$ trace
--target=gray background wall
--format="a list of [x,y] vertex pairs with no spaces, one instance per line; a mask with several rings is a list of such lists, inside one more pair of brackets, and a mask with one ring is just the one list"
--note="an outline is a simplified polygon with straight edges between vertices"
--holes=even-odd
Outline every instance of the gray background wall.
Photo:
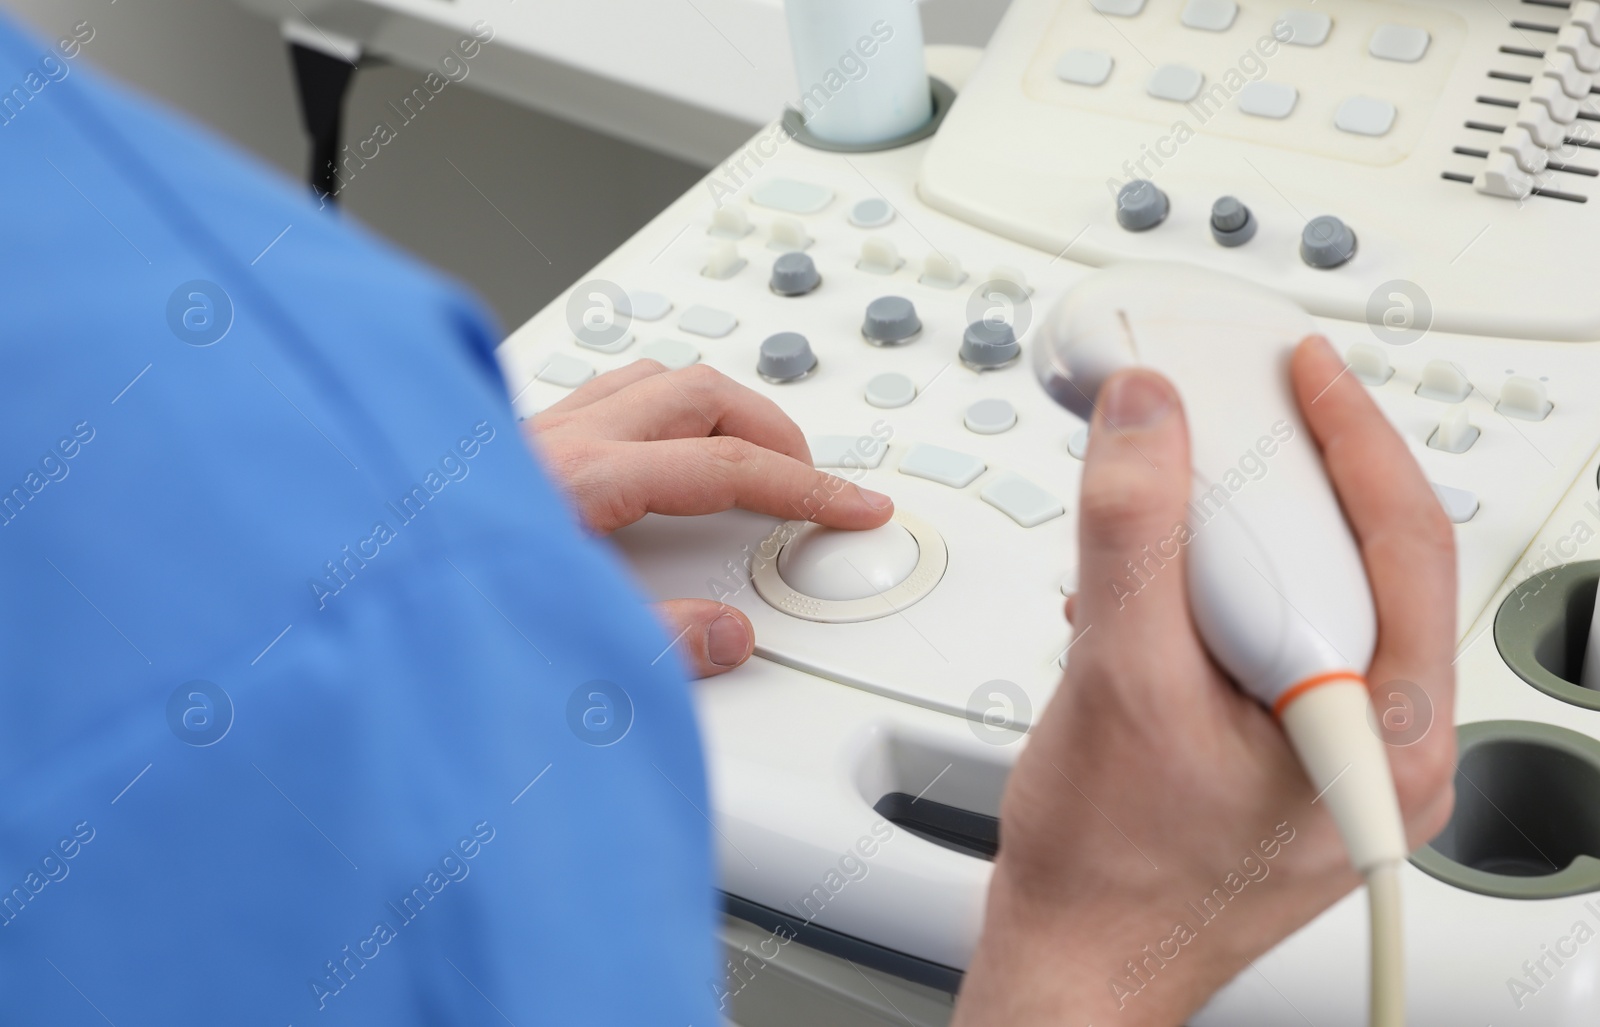
[[[402,247],[474,287],[492,305],[507,330],[528,318],[695,182],[707,170],[476,91],[470,78],[447,89],[347,185],[342,197],[345,210]],[[299,182],[304,177],[308,149],[301,131],[286,53],[277,25],[222,0],[2,0],[0,8],[51,37],[86,19],[97,32],[83,52],[89,62],[227,136]],[[423,73],[406,67],[363,64],[346,100],[346,131],[394,118],[383,111],[420,83]],[[991,33],[1006,0],[948,0],[923,4],[926,36],[930,42],[983,44]]]

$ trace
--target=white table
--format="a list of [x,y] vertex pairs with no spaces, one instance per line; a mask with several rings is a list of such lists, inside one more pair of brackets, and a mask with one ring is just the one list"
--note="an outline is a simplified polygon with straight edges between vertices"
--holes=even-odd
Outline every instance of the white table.
[[274,19],[309,24],[313,38],[358,42],[366,53],[420,69],[435,68],[473,24],[483,22],[495,29],[494,40],[471,63],[468,81],[489,92],[697,164],[714,165],[775,115],[795,91],[782,0],[237,0],[244,7]]

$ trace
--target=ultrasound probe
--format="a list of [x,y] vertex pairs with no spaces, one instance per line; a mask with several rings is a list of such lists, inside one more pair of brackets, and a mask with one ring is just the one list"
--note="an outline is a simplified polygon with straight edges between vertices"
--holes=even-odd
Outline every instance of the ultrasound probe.
[[[1373,602],[1360,553],[1290,391],[1287,368],[1296,343],[1317,330],[1301,308],[1274,293],[1229,276],[1177,264],[1131,263],[1100,271],[1068,291],[1045,321],[1033,351],[1035,375],[1057,404],[1088,421],[1100,386],[1118,369],[1143,365],[1169,376],[1183,398],[1192,437],[1193,481],[1187,571],[1190,605],[1201,635],[1217,664],[1279,719],[1318,796],[1333,815],[1354,867],[1366,878],[1371,915],[1372,1027],[1404,1024],[1403,961],[1398,871],[1408,851],[1385,746],[1373,724],[1369,692],[1362,673],[1374,651],[1376,626]],[[1274,430],[1289,441],[1269,447],[1268,470],[1259,480],[1224,480],[1224,472]]]

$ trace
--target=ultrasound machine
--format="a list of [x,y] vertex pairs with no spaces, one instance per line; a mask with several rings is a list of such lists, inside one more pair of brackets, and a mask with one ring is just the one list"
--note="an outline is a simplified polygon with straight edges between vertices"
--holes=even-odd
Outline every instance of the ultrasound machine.
[[[532,416],[596,375],[648,356],[673,369],[704,362],[773,400],[805,430],[816,465],[895,498],[895,521],[855,535],[738,511],[700,518],[650,517],[614,537],[651,593],[722,599],[755,623],[756,659],[698,687],[725,911],[728,1014],[741,1023],[943,1024],[978,936],[1006,776],[1071,657],[1061,598],[1078,590],[1074,534],[1087,425],[1041,387],[1039,363],[1057,301],[1108,275],[1159,291],[1180,280],[1200,298],[1223,279],[1300,311],[1330,340],[1409,446],[1455,528],[1459,565],[1456,725],[1432,724],[1425,700],[1399,683],[1372,696],[1396,745],[1412,730],[1458,731],[1457,809],[1446,831],[1400,866],[1409,1022],[1424,1027],[1600,1024],[1600,631],[1591,631],[1600,572],[1600,271],[1578,244],[1600,228],[1600,2],[1588,0],[1014,0],[987,48],[925,47],[914,4],[809,0],[788,10],[801,94],[795,103],[499,348],[518,414]],[[1232,982],[1191,1022],[1197,1027],[1366,1024],[1368,921],[1360,891],[1327,911]],[[1194,337],[1180,383],[1221,425],[1271,391],[1227,332]]]

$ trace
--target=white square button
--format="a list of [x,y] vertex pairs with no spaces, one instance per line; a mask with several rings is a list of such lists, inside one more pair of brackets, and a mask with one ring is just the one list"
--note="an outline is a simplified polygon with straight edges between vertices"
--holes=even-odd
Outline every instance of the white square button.
[[1369,136],[1381,136],[1387,133],[1393,125],[1397,112],[1393,104],[1383,100],[1361,96],[1354,96],[1344,100],[1335,115],[1335,126],[1345,132]]
[[867,433],[856,436],[839,435],[807,436],[807,443],[812,455],[813,465],[818,468],[842,468],[851,469],[876,468],[881,464],[887,448],[883,440]]
[[653,341],[642,348],[640,356],[656,360],[669,370],[680,370],[699,362],[701,355],[698,349],[689,343],[673,339],[667,338]]
[[1142,10],[1145,0],[1090,0],[1092,7],[1101,13],[1125,17],[1132,17],[1138,15]]
[[1426,30],[1414,27],[1384,23],[1375,30],[1369,44],[1369,55],[1379,59],[1411,63],[1419,60],[1426,54],[1431,38]]
[[1221,32],[1230,28],[1238,12],[1238,6],[1235,0],[1188,0],[1181,17],[1182,23],[1189,28],[1208,31]]
[[1328,15],[1317,12],[1301,10],[1292,10],[1284,13],[1274,25],[1272,34],[1281,41],[1293,45],[1312,47],[1321,45],[1328,37],[1331,27],[1331,19]]
[[928,479],[953,488],[961,489],[969,485],[986,470],[985,462],[976,456],[928,444],[915,444],[903,457],[898,469],[900,473]]
[[1170,64],[1159,67],[1149,77],[1146,87],[1149,95],[1161,99],[1187,103],[1197,96],[1204,82],[1204,76],[1200,71],[1186,66]]
[[1293,111],[1298,99],[1297,89],[1284,83],[1260,81],[1246,83],[1238,95],[1238,104],[1240,111],[1248,115],[1277,119],[1285,118]]
[[1062,80],[1070,83],[1094,87],[1105,82],[1112,70],[1114,62],[1110,54],[1097,50],[1073,49],[1064,52],[1058,59],[1055,68],[1056,75]]
[[1064,514],[1064,508],[1059,499],[1033,483],[1011,472],[1004,472],[980,491],[980,498],[1009,516],[1022,528],[1030,528]]
[[750,201],[761,206],[789,213],[804,215],[818,212],[830,202],[834,194],[831,189],[810,183],[787,179],[771,179],[756,187],[750,195]]
[[652,292],[641,291],[627,294],[619,312],[629,314],[633,319],[652,322],[664,317],[672,308],[672,302],[662,295]]
[[559,353],[549,357],[534,376],[535,380],[549,383],[564,388],[575,388],[594,377],[595,371],[593,366],[582,360]]
[[737,318],[730,313],[701,305],[695,305],[684,310],[680,316],[678,326],[682,331],[709,338],[721,338],[732,332],[738,323]]

